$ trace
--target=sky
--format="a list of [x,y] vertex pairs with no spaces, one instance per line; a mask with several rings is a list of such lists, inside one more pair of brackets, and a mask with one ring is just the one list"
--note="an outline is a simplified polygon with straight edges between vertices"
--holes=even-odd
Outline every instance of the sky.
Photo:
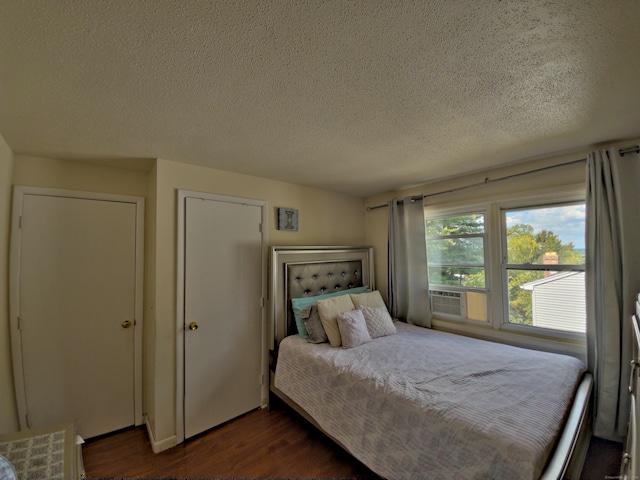
[[581,205],[573,205],[514,211],[507,212],[507,228],[517,224],[528,224],[532,225],[536,233],[543,229],[550,231],[559,236],[563,244],[572,243],[575,248],[582,249],[585,247],[585,204]]

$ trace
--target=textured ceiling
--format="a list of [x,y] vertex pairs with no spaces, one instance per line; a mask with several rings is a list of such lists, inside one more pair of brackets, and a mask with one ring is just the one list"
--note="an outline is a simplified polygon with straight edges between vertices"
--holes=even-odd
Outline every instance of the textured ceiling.
[[142,0],[0,0],[0,132],[15,154],[65,158],[138,163],[141,158],[164,158],[364,196],[529,158],[588,147],[603,142],[640,137],[640,2],[634,0],[501,1],[497,0],[380,1]]

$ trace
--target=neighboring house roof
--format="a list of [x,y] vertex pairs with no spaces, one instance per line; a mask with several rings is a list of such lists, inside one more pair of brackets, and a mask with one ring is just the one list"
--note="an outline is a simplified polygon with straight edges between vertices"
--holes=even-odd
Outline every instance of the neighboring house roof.
[[584,272],[568,271],[570,272],[564,272],[553,274],[547,277],[525,283],[520,287],[525,290],[533,290],[537,286],[552,282],[558,281],[570,277],[577,275],[584,275]]

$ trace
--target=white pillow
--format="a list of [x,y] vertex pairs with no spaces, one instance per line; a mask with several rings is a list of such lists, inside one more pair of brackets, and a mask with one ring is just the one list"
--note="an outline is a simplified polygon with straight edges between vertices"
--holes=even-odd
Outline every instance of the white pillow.
[[333,348],[341,346],[341,337],[339,328],[337,322],[337,318],[338,314],[356,309],[349,295],[343,295],[317,301],[317,306],[319,315],[330,344]]
[[398,332],[386,307],[368,307],[360,306],[359,308],[363,313],[368,331],[371,337],[375,338],[395,334]]
[[368,331],[364,316],[361,310],[354,310],[338,314],[337,321],[341,337],[343,348],[352,348],[371,341],[372,339]]
[[350,294],[351,299],[356,309],[361,306],[372,307],[387,307],[379,291],[376,291],[358,294]]

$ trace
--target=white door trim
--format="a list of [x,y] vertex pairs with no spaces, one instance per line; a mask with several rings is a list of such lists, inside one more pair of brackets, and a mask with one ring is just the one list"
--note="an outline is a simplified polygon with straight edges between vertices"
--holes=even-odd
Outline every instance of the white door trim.
[[177,233],[177,240],[176,323],[176,443],[182,443],[185,437],[184,420],[184,327],[184,311],[185,307],[184,296],[185,268],[185,219],[186,199],[191,198],[249,205],[261,207],[262,239],[262,342],[262,370],[263,374],[262,391],[262,407],[266,406],[268,397],[268,352],[266,348],[266,320],[268,259],[267,220],[267,201],[184,190],[178,190]]
[[109,201],[134,204],[136,208],[135,271],[135,312],[134,347],[135,351],[134,364],[134,419],[136,425],[141,425],[143,421],[142,380],[142,359],[143,303],[144,249],[144,198],[140,197],[90,192],[23,186],[14,186],[12,212],[10,243],[9,276],[9,295],[10,331],[15,390],[20,430],[26,430],[26,399],[22,360],[22,351],[18,326],[20,315],[20,281],[21,233],[20,224],[25,195],[33,195]]

